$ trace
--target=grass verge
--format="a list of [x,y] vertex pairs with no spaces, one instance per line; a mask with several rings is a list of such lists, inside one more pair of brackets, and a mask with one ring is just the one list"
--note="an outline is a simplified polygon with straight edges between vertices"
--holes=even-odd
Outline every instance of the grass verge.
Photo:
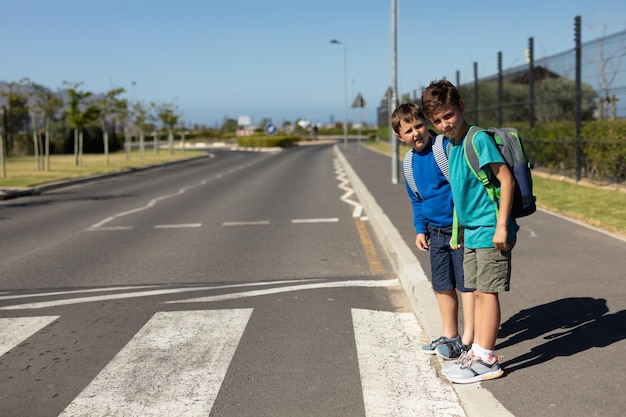
[[81,166],[75,166],[74,155],[51,155],[49,165],[49,171],[37,170],[34,156],[8,158],[6,162],[6,178],[0,178],[0,189],[25,188],[63,180],[121,171],[127,169],[138,168],[206,155],[204,151],[176,150],[170,155],[168,150],[162,150],[156,155],[151,150],[144,152],[143,160],[137,151],[131,152],[128,161],[124,152],[110,153],[109,158],[109,163],[105,164],[104,154],[84,154]]

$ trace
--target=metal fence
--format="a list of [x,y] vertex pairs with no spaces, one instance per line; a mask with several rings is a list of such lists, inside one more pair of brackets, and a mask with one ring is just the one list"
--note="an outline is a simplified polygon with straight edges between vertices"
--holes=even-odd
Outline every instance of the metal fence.
[[[503,82],[526,86],[527,93],[530,80],[534,78],[534,86],[538,88],[544,80],[566,79],[576,83],[576,47],[564,52],[535,60],[532,51],[533,38],[529,38],[527,57],[530,62],[507,69],[501,69],[501,52],[496,55],[499,66],[499,74],[478,78],[478,62],[474,68],[474,78],[470,83],[460,84],[460,72],[456,73],[456,85],[465,93],[464,98],[468,105],[467,112],[479,120],[490,120],[494,109],[499,110],[503,108],[522,107],[526,111],[518,111],[517,114],[526,114],[531,124],[529,105],[536,104],[562,103],[575,99],[572,95],[573,90],[561,89],[561,96],[555,95],[528,98],[524,101],[506,102],[491,101],[491,105],[483,105],[483,100],[478,99],[478,109],[475,104],[478,90],[490,83],[497,83],[501,77]],[[581,44],[580,57],[580,83],[592,93],[585,97],[589,102],[593,98],[593,103],[588,103],[585,119],[606,120],[626,119],[626,30],[615,34]],[[543,118],[541,114],[535,114],[535,117]]]
[[[462,84],[460,80],[460,71],[456,71],[456,84],[465,103],[466,118],[471,123],[485,127],[510,125],[518,128],[524,137],[527,152],[537,166],[574,177],[579,180],[583,177],[622,182],[626,179],[626,31],[581,43],[581,19],[578,15],[574,20],[574,40],[572,48],[564,52],[534,60],[534,38],[528,38],[527,63],[506,69],[502,69],[502,53],[498,52],[494,57],[498,62],[498,74],[478,78],[478,63],[474,63],[473,80]],[[388,126],[390,100],[386,93],[377,112],[379,126]],[[420,102],[415,92],[412,101]]]

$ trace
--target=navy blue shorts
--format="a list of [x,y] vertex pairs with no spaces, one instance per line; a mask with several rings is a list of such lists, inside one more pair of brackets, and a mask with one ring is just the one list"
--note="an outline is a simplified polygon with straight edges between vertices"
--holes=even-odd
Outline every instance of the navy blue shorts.
[[463,256],[463,250],[452,250],[449,244],[450,242],[452,230],[451,226],[445,227],[436,227],[429,225],[428,230],[430,241],[430,258],[431,266],[432,284],[434,291],[439,292],[457,288],[456,289],[462,292],[470,292],[474,290],[464,287]]

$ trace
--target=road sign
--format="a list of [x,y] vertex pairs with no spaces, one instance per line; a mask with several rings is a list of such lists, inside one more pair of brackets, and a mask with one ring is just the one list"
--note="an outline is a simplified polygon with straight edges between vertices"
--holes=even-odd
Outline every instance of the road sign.
[[270,123],[267,123],[265,127],[265,131],[267,135],[272,136],[276,134],[277,132],[277,128],[274,124]]
[[352,108],[363,108],[367,106],[367,105],[361,94],[359,93],[355,99],[352,105]]

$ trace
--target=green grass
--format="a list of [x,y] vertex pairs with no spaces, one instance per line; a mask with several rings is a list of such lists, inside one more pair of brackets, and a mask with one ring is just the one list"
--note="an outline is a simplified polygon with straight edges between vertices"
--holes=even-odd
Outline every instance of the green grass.
[[617,189],[607,189],[591,185],[575,184],[563,180],[546,178],[539,173],[533,173],[533,185],[537,200],[537,205],[542,208],[583,222],[626,237],[626,191]]
[[[576,220],[621,236],[626,238],[626,188],[610,187],[602,187],[583,181],[576,183],[552,177],[537,170],[533,172],[533,189],[537,199],[537,206],[541,208]],[[385,154],[390,155],[390,145],[385,142],[370,142],[366,146]],[[408,148],[404,144],[399,144],[398,155],[401,160]]]
[[75,166],[74,155],[51,155],[49,165],[49,171],[37,170],[34,156],[22,157],[11,157],[6,159],[6,178],[0,178],[0,189],[19,188],[31,187],[57,181],[113,172],[133,168],[137,168],[205,155],[206,153],[201,151],[181,150],[175,150],[171,156],[168,150],[160,150],[156,156],[151,149],[144,152],[144,158],[140,160],[139,151],[132,151],[127,162],[125,152],[110,153],[109,158],[109,164],[105,164],[104,154],[84,154],[81,166]]

